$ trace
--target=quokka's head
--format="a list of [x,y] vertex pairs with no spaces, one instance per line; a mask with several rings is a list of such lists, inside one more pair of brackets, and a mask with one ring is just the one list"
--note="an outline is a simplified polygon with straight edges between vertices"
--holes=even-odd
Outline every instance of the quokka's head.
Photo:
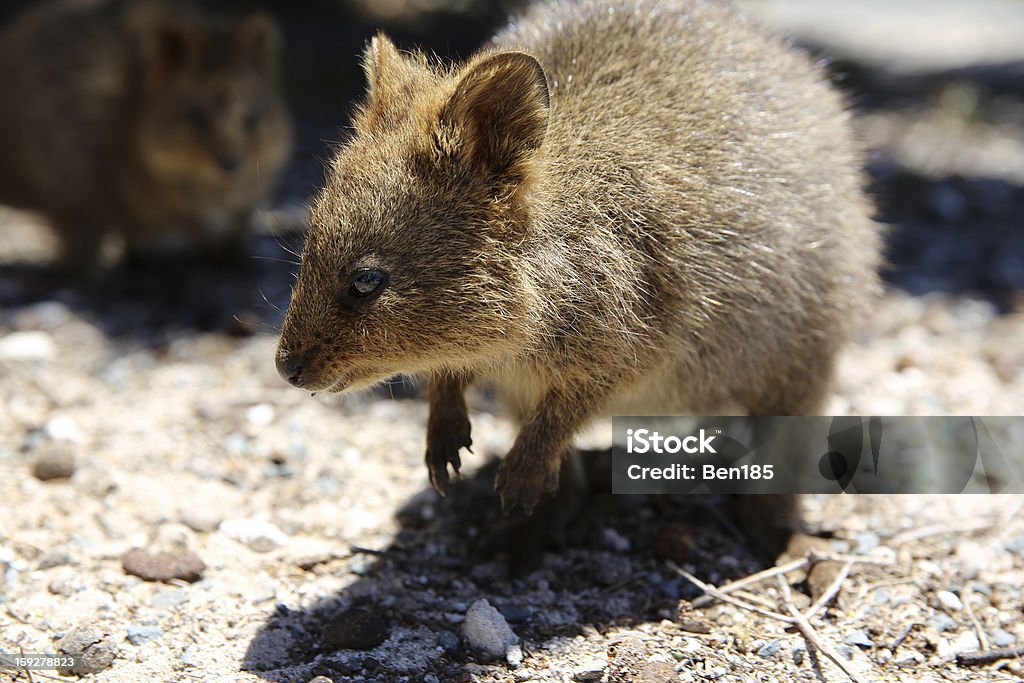
[[158,181],[179,187],[203,187],[214,191],[248,187],[268,188],[285,162],[290,151],[291,135],[289,118],[280,93],[277,74],[281,37],[271,17],[258,12],[238,21],[209,17],[158,3],[141,3],[135,17],[142,56],[141,103],[137,136],[141,161],[148,172]]
[[529,317],[537,295],[522,255],[534,241],[529,194],[537,179],[550,106],[545,74],[535,58],[515,51],[480,54],[453,71],[430,65],[424,55],[400,53],[383,35],[377,35],[363,58],[369,94],[354,116],[354,134],[330,163],[326,184],[314,203],[309,234],[277,352],[277,369],[288,382],[311,391],[367,388],[398,373],[416,374],[487,365],[530,331]]

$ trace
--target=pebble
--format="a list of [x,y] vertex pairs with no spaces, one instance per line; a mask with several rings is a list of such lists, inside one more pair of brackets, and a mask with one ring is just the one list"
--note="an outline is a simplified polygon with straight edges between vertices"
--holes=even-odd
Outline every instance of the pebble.
[[72,655],[76,655],[73,667],[59,668],[58,672],[64,675],[83,675],[100,672],[108,668],[113,662],[115,655],[114,645],[108,633],[100,625],[87,623],[76,626],[66,633],[59,641],[58,647],[61,653]]
[[938,653],[940,657],[949,657],[958,653],[978,650],[981,649],[979,639],[974,631],[964,631],[952,641],[939,643]]
[[37,454],[32,465],[32,475],[43,482],[57,479],[68,479],[74,474],[76,466],[74,454],[70,445],[66,443],[47,442],[40,445],[37,449]]
[[173,579],[179,579],[190,582],[194,582],[200,579],[206,567],[202,560],[194,553],[184,549],[171,552],[150,553],[140,548],[135,548],[126,552],[121,559],[123,568],[125,572],[148,581],[169,581]]
[[266,427],[274,420],[275,414],[273,406],[267,403],[261,403],[249,407],[246,411],[246,418],[249,423],[256,427]]
[[198,504],[182,509],[179,514],[179,518],[181,522],[196,532],[210,532],[218,529],[224,518],[224,511],[216,504]]
[[462,633],[467,643],[472,649],[491,657],[498,658],[505,657],[509,649],[518,643],[518,638],[500,612],[496,609],[485,599],[481,599],[472,604],[466,614],[466,618],[462,628]]
[[925,658],[920,652],[914,651],[903,651],[894,656],[893,663],[901,667],[907,667],[916,666],[924,662]]
[[5,361],[25,362],[38,361],[51,361],[57,356],[57,348],[53,339],[48,333],[40,331],[23,331],[10,333],[0,338],[0,360]]
[[1014,645],[1016,641],[1015,636],[1005,630],[1000,628],[1001,629],[995,629],[992,633],[992,642],[997,647],[1008,647]]
[[936,598],[943,607],[952,611],[960,611],[963,607],[962,601],[957,595],[949,591],[944,591],[936,592]]
[[863,630],[857,630],[850,633],[845,637],[844,642],[850,645],[853,645],[861,647],[873,647],[876,645],[869,636]]
[[573,676],[574,680],[579,681],[589,681],[600,680],[607,665],[605,661],[592,660],[579,667],[574,671]]
[[154,626],[129,626],[127,629],[127,638],[133,645],[141,645],[156,639],[162,636],[164,632],[160,627]]
[[389,629],[384,620],[371,610],[363,608],[350,608],[339,615],[324,627],[323,636],[324,644],[333,649],[348,649],[365,650],[372,649],[386,640],[389,635]]
[[152,597],[150,603],[152,607],[159,609],[170,609],[185,604],[188,600],[188,595],[184,590],[176,589],[158,590]]
[[331,679],[325,676],[320,675],[310,679],[309,683],[334,683]]
[[287,543],[289,537],[272,523],[260,520],[250,519],[229,519],[220,523],[219,528],[220,532],[248,547],[255,552],[268,552]]
[[601,542],[604,547],[611,551],[622,553],[629,552],[631,545],[630,540],[612,528],[604,528],[601,533]]
[[515,644],[506,649],[505,658],[510,667],[514,669],[520,667],[524,659],[524,654],[520,645],[519,644]]
[[38,559],[37,568],[43,570],[71,564],[72,560],[68,552],[63,549],[57,549],[47,552]]
[[43,427],[43,432],[51,439],[56,441],[63,440],[75,442],[81,442],[83,439],[82,433],[76,421],[67,416],[57,416],[50,419]]
[[757,651],[757,655],[763,658],[770,658],[775,656],[782,648],[782,642],[778,639],[774,639],[761,646]]

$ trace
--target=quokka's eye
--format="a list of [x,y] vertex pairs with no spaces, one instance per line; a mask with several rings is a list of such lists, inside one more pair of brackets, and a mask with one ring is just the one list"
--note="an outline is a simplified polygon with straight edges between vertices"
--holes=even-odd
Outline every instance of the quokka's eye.
[[373,269],[363,269],[357,271],[349,286],[348,293],[351,297],[360,298],[365,298],[375,294],[382,290],[386,284],[387,280],[387,274],[381,271]]

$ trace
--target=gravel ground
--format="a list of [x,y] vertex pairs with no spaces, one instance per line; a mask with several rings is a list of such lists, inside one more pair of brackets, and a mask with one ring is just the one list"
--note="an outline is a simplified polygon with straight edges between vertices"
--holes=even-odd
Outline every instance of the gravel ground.
[[[701,592],[668,565],[668,559],[707,583],[722,585],[770,566],[728,516],[730,501],[712,497],[611,496],[604,491],[600,456],[588,459],[594,490],[534,570],[514,574],[537,535],[500,516],[489,482],[515,431],[485,393],[471,397],[476,454],[464,457],[466,478],[444,501],[429,490],[422,460],[426,408],[415,387],[402,383],[346,400],[310,396],[286,386],[273,369],[274,327],[288,298],[290,256],[300,209],[265,216],[268,235],[253,240],[247,261],[234,269],[170,262],[114,272],[88,283],[64,281],[44,267],[53,246],[44,228],[24,215],[0,211],[0,427],[0,589],[0,652],[87,651],[95,682],[176,681],[456,681],[849,681],[790,624],[724,603],[689,609]],[[871,170],[882,219],[891,225],[889,290],[841,361],[829,411],[840,415],[1023,415],[1024,404],[1024,249],[1020,227],[1024,211],[1023,83],[992,69],[914,75],[837,59],[837,76],[852,89],[861,133],[873,151]],[[1024,664],[1018,655],[972,660],[970,653],[1024,645],[1024,496],[864,496],[807,497],[803,546],[857,556],[833,601],[811,620],[818,634],[862,681],[1021,681]],[[774,576],[736,595],[762,609],[787,614],[786,598],[803,610],[830,585],[841,562],[787,572],[785,591]],[[27,673],[0,672],[0,679],[29,680]],[[292,186],[312,175],[304,166]]]

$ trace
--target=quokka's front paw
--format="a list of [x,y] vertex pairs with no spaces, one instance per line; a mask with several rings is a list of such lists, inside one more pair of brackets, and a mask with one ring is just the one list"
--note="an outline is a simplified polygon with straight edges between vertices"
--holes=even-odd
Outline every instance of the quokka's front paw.
[[500,495],[503,513],[508,514],[519,504],[527,515],[532,514],[543,493],[556,493],[558,489],[560,462],[560,458],[553,458],[550,463],[537,459],[517,457],[514,451],[508,454],[502,462],[495,480],[494,488]]
[[468,451],[472,444],[469,421],[467,420],[458,424],[447,425],[447,429],[432,429],[428,435],[427,443],[426,460],[431,485],[442,497],[446,496],[447,486],[450,479],[447,465],[451,464],[455,478],[461,478],[460,472],[461,462],[459,452],[464,446]]

